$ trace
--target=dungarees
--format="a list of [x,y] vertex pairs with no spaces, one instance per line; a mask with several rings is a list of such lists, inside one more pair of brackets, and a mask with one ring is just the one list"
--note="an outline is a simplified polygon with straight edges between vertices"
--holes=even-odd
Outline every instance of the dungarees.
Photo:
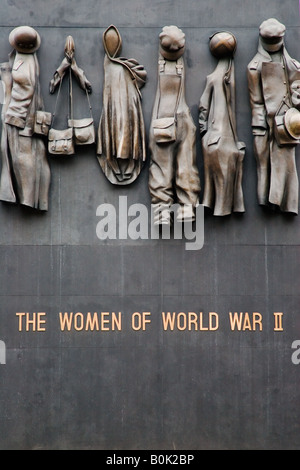
[[[195,142],[196,128],[185,100],[184,93],[184,69],[182,57],[176,61],[165,61],[161,55],[159,62],[158,88],[154,105],[151,126],[149,136],[149,145],[151,153],[151,158],[149,172],[149,187],[154,213],[158,214],[161,207],[169,207],[176,202],[180,205],[176,220],[193,220],[195,207],[199,202],[200,182],[198,170],[196,163],[196,149]],[[168,221],[160,220],[158,215],[154,223],[163,223]]]

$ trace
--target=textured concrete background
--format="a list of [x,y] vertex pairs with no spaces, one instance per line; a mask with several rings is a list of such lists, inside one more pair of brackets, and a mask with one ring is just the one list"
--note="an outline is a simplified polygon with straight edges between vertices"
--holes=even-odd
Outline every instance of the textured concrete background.
[[[252,149],[251,118],[245,68],[257,50],[258,28],[263,20],[273,16],[287,25],[286,46],[291,56],[299,60],[299,5],[297,0],[212,0],[208,2],[196,0],[110,0],[52,0],[0,0],[0,56],[3,63],[9,53],[8,34],[15,27],[25,23],[37,28],[43,41],[38,54],[41,69],[41,81],[46,110],[53,111],[56,96],[49,95],[49,81],[63,57],[65,38],[71,34],[75,40],[77,64],[84,69],[93,87],[91,101],[97,127],[102,109],[103,60],[102,33],[111,24],[117,25],[123,40],[122,55],[136,58],[148,71],[148,82],[142,90],[145,123],[148,130],[156,87],[158,36],[163,26],[176,23],[186,33],[186,97],[196,124],[198,117],[198,104],[208,75],[216,65],[208,49],[209,36],[219,30],[229,30],[237,36],[238,48],[235,56],[238,136],[247,146],[244,168],[245,215],[217,218],[205,213],[205,245],[201,251],[185,251],[184,240],[119,240],[102,242],[96,237],[97,206],[105,202],[117,205],[119,196],[128,196],[128,204],[142,203],[150,207],[148,188],[148,163],[135,183],[128,187],[114,187],[105,178],[98,163],[94,146],[80,148],[73,157],[49,157],[52,174],[49,213],[43,214],[1,203],[0,210],[0,338],[7,346],[6,365],[0,365],[0,449],[300,449],[300,367],[291,362],[291,343],[300,337],[299,288],[299,248],[300,218],[267,212],[256,204],[256,167]],[[59,312],[120,311],[124,314],[123,330],[118,332],[60,332],[58,316]],[[219,313],[219,331],[184,331],[162,332],[161,311]],[[259,312],[263,315],[263,331],[229,331],[228,311]],[[47,312],[47,330],[43,332],[19,332],[16,312]],[[131,313],[152,312],[150,325],[145,332],[134,332],[130,326]],[[273,332],[273,312],[284,312],[284,332]],[[203,164],[198,132],[197,139],[198,163],[203,185]],[[86,105],[82,95],[79,109]]]

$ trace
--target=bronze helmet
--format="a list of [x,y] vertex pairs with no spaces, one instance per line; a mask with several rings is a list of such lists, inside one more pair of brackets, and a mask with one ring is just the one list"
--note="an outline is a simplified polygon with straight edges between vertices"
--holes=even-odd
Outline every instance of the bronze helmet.
[[220,31],[215,33],[210,37],[210,41],[209,45],[211,53],[218,59],[225,57],[229,57],[234,55],[237,46],[237,42],[235,36],[230,32],[224,31]]

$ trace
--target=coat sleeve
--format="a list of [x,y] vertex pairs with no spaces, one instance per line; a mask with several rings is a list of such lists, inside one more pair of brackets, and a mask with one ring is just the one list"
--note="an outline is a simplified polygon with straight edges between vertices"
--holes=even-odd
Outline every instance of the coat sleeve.
[[258,61],[253,60],[249,65],[247,69],[248,85],[250,97],[250,103],[252,111],[252,124],[253,134],[258,135],[260,133],[263,135],[268,127],[267,123],[265,106],[264,101],[261,85],[261,74],[258,68]]
[[206,85],[204,91],[200,99],[199,110],[199,121],[200,133],[202,137],[206,132],[208,128],[208,118],[210,109],[212,90],[212,84],[211,80],[207,76]]

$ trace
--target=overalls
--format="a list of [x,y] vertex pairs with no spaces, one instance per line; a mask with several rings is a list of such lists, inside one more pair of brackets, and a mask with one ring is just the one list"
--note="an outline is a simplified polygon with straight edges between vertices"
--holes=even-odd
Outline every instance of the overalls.
[[149,136],[149,145],[151,153],[151,158],[149,172],[149,187],[153,208],[156,215],[155,223],[168,223],[168,220],[161,220],[159,213],[161,207],[170,207],[174,203],[178,203],[180,207],[177,213],[177,220],[194,220],[194,208],[199,202],[200,182],[198,170],[196,163],[196,148],[195,144],[196,128],[185,100],[184,93],[184,67],[182,57],[176,61],[167,61],[161,55],[159,59],[158,84],[156,99],[154,105],[151,126]]

